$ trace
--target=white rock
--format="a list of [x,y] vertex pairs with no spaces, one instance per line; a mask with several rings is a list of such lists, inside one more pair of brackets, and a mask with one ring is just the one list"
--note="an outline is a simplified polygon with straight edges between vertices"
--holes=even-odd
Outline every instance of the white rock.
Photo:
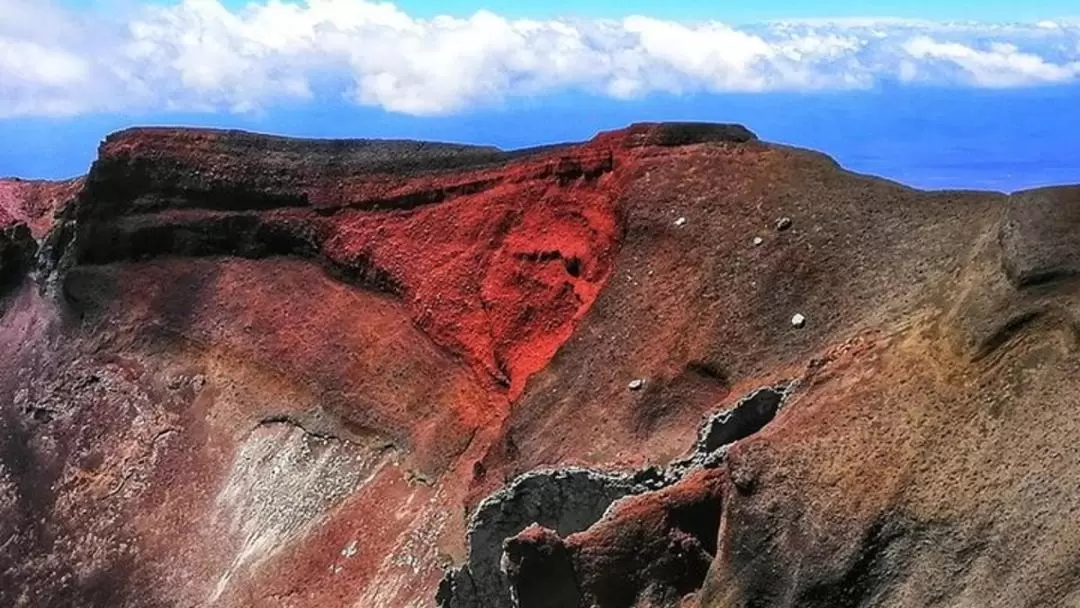
[[687,222],[687,219],[684,217],[680,217],[674,222],[675,226],[680,227],[684,226]]
[[628,388],[633,391],[636,391],[642,389],[644,385],[644,380],[640,379],[634,379],[629,383]]
[[764,240],[762,237],[756,237],[753,239],[753,243],[755,246],[759,246],[763,244]]
[[796,314],[792,317],[791,322],[792,326],[796,328],[800,328],[804,327],[806,323],[806,319],[804,315],[800,314]]

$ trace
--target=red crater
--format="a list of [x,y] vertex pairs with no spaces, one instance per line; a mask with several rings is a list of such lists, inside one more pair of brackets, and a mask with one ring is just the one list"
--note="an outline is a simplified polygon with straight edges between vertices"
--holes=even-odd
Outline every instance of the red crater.
[[[347,266],[361,259],[388,274],[401,288],[416,323],[438,344],[462,355],[482,377],[505,387],[511,400],[519,396],[531,374],[544,367],[572,331],[574,323],[587,311],[610,274],[618,244],[616,202],[621,182],[610,161],[582,168],[583,172],[596,172],[596,177],[581,177],[556,181],[546,177],[554,160],[544,159],[476,177],[494,185],[474,194],[459,195],[446,202],[409,211],[382,213],[347,211],[336,217],[326,247],[327,256]],[[424,185],[432,190],[445,187],[440,179]],[[624,171],[632,168],[628,159],[620,159],[619,166]]]

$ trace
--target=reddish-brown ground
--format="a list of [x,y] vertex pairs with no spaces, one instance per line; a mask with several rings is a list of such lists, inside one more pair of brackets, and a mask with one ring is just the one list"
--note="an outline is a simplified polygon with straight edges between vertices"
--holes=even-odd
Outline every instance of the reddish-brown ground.
[[53,216],[57,208],[74,197],[82,185],[82,178],[58,182],[12,179],[0,179],[0,228],[15,222],[24,223],[30,228],[35,238],[42,239],[53,224]]
[[[581,466],[618,471],[668,465],[690,450],[703,419],[759,387],[797,381],[776,419],[714,461],[618,502],[598,522],[571,509],[534,514],[540,527],[511,512],[505,566],[523,607],[549,587],[585,606],[673,606],[1070,605],[1077,597],[1075,516],[1080,463],[1075,440],[1076,246],[1077,189],[1017,194],[922,192],[844,171],[823,155],[759,142],[737,127],[637,124],[580,144],[520,152],[408,142],[311,142],[223,131],[136,129],[109,136],[87,178],[60,183],[0,181],[0,600],[11,606],[430,606],[446,570],[476,558],[477,504],[516,475],[541,467]],[[448,606],[503,606],[504,598],[464,599],[463,591]],[[548,499],[544,510],[585,498]]]

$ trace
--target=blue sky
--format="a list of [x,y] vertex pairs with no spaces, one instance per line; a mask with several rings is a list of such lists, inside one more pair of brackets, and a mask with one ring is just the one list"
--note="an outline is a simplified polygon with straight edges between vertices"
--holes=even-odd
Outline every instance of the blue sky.
[[639,120],[740,120],[767,138],[822,149],[851,167],[928,187],[958,186],[1009,189],[1080,179],[1080,150],[1067,134],[1077,131],[1080,93],[1080,17],[1075,2],[940,1],[846,2],[710,2],[449,0],[444,2],[404,0],[392,4],[355,0],[310,0],[306,2],[207,0],[0,0],[0,142],[0,175],[60,178],[85,171],[98,140],[111,130],[138,124],[184,124],[231,127],[321,137],[412,137],[517,146],[585,138],[600,130]]
[[[882,16],[936,20],[1027,21],[1059,17],[1080,16],[1080,8],[1074,0],[1040,0],[1034,3],[1015,0],[896,0],[868,2],[864,0],[819,0],[814,2],[785,0],[721,0],[705,1],[683,0],[606,0],[600,1],[566,0],[529,1],[519,0],[400,0],[393,3],[409,14],[424,18],[445,14],[467,17],[482,8],[509,17],[552,18],[570,16],[597,18],[616,18],[631,14],[641,14],[660,18],[687,20],[712,19],[742,23],[769,20],[799,18]],[[114,0],[64,0],[64,4],[74,7],[107,6],[115,4]],[[246,6],[251,0],[227,0],[221,3],[235,10]],[[145,3],[170,4],[171,0],[153,0]]]
[[[711,1],[671,0],[660,2],[653,0],[608,0],[600,2],[584,2],[580,0],[552,0],[548,2],[524,2],[512,0],[494,0],[482,3],[484,8],[509,16],[548,17],[575,15],[590,17],[619,17],[634,13],[669,19],[715,19],[724,21],[743,22],[794,18],[883,16],[940,20],[980,20],[985,21],[1034,20],[1080,14],[1080,10],[1075,2],[1064,0],[1041,0],[1037,2],[1023,2],[1015,0],[983,0],[976,2],[969,0],[894,0],[890,1],[842,0],[797,1],[787,0],[715,0]],[[479,6],[478,2],[467,0],[431,1],[426,0],[409,0],[396,3],[410,13],[425,15],[445,13],[467,15]]]

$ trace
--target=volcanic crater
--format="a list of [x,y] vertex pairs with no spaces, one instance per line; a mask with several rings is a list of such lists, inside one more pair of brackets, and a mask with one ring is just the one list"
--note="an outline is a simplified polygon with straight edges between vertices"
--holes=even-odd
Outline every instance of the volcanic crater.
[[929,192],[845,170],[824,154],[763,142],[741,125],[645,122],[577,143],[506,152],[492,147],[390,140],[303,140],[224,130],[136,127],[106,137],[87,176],[60,182],[0,179],[0,600],[3,606],[561,607],[1070,606],[1080,602],[1080,446],[1077,272],[1080,266],[1080,186],[1017,193]]

